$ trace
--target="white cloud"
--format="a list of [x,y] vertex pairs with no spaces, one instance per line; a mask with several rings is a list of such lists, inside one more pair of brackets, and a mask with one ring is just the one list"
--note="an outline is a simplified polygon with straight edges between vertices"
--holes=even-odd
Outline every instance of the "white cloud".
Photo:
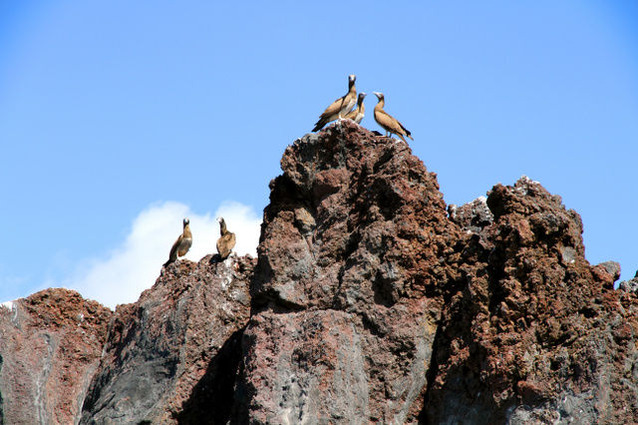
[[152,286],[159,275],[163,264],[167,260],[171,246],[182,231],[182,219],[188,216],[193,237],[193,244],[185,258],[196,262],[206,255],[216,253],[215,245],[219,235],[219,225],[215,219],[220,216],[224,217],[229,230],[236,234],[237,242],[234,251],[240,255],[248,254],[255,256],[259,239],[261,219],[251,207],[235,202],[224,202],[214,214],[199,215],[192,212],[187,205],[175,202],[167,202],[162,204],[152,205],[140,213],[133,222],[131,231],[122,244],[103,258],[89,260],[79,268],[65,286],[77,290],[86,298],[94,299],[113,309],[118,304],[133,302],[137,300],[142,291]]

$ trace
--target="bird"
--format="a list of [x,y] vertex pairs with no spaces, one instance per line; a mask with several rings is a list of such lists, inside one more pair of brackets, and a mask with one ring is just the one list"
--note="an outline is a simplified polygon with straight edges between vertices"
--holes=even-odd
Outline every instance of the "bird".
[[325,110],[320,116],[312,131],[315,132],[321,129],[328,123],[337,119],[341,119],[347,112],[351,110],[356,103],[357,98],[355,85],[356,75],[349,75],[348,79],[349,85],[349,89],[346,95],[336,100],[329,106]]
[[383,93],[377,92],[372,92],[378,97],[378,102],[374,109],[374,117],[376,122],[386,131],[386,135],[390,132],[390,136],[394,134],[398,135],[405,143],[405,138],[402,136],[406,136],[413,140],[410,131],[405,128],[400,122],[383,110],[384,104],[384,97]]
[[222,261],[226,259],[230,254],[236,243],[236,239],[235,234],[227,230],[226,224],[224,219],[220,217],[218,221],[220,225],[220,236],[217,241],[216,246],[219,256],[219,260]]
[[189,250],[192,244],[192,235],[189,224],[189,219],[184,217],[183,222],[183,232],[177,239],[173,245],[170,252],[168,261],[164,264],[164,268],[177,260],[178,256],[181,257],[185,255]]
[[359,92],[357,100],[357,104],[355,108],[344,116],[345,119],[351,119],[359,125],[364,117],[365,107],[363,101],[367,93]]

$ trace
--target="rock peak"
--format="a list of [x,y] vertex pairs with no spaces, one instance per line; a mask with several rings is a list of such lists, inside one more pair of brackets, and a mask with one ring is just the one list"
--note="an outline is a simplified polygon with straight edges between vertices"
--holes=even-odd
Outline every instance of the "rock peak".
[[[35,423],[222,423],[243,424],[324,423],[497,424],[638,423],[637,351],[637,284],[632,280],[612,289],[620,269],[612,262],[591,266],[585,258],[580,215],[564,207],[560,198],[525,176],[512,185],[497,184],[484,196],[463,206],[446,206],[435,176],[403,141],[387,138],[346,120],[300,138],[287,148],[281,160],[282,174],[270,182],[270,204],[265,208],[257,259],[231,257],[222,263],[213,263],[209,255],[197,263],[182,261],[165,268],[153,287],[143,293],[136,303],[119,306],[114,313],[81,299],[77,294],[52,290],[16,302],[13,309],[0,308],[0,336],[9,344],[0,344],[0,421]],[[85,378],[68,383],[70,397],[56,399],[52,392],[67,377],[53,373],[55,361],[40,363],[40,357],[52,359],[70,350],[76,357],[62,357],[57,369],[74,370]],[[38,406],[15,402],[21,382],[47,382],[20,399],[38,401]],[[83,341],[62,337],[82,331]],[[28,339],[41,345],[19,349]]]

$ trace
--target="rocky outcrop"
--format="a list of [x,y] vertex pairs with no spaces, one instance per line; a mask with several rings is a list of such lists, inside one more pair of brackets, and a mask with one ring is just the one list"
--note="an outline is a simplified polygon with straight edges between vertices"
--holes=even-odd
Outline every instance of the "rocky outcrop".
[[250,257],[231,257],[224,262],[211,262],[211,256],[206,256],[197,264],[184,259],[165,268],[153,287],[143,293],[137,303],[118,306],[109,327],[109,334],[102,359],[83,406],[81,423],[91,424],[156,423],[224,423],[230,417],[233,400],[233,389],[241,352],[241,333],[247,322],[250,314],[249,282],[252,277],[254,263]]
[[245,333],[243,390],[248,396],[243,418],[256,423],[317,423],[353,420],[363,423],[610,423],[637,422],[636,349],[633,293],[619,294],[612,287],[620,272],[614,262],[592,267],[585,259],[580,218],[575,211],[566,210],[559,199],[525,176],[513,186],[496,185],[486,197],[446,211],[436,180],[403,142],[389,140],[344,122],[318,134],[306,136],[287,149],[282,160],[283,174],[271,183],[271,202],[265,212],[256,278],[251,290],[255,312]]
[[[580,217],[538,183],[524,177],[512,186],[498,184],[484,196],[463,206],[445,205],[435,177],[402,141],[389,139],[345,120],[293,142],[281,160],[282,174],[271,182],[270,204],[265,209],[257,260],[232,257],[223,263],[212,262],[209,255],[196,264],[185,260],[165,268],[156,283],[133,304],[118,306],[114,314],[69,292],[40,293],[18,303],[14,309],[0,309],[0,416],[9,424],[15,417],[28,423],[146,424],[150,423],[245,424],[391,423],[396,424],[599,424],[638,423],[637,277],[613,289],[621,271],[614,261],[592,266],[585,260]],[[80,332],[84,339],[68,338]]]
[[489,193],[487,204],[494,216],[493,223],[482,219],[483,228],[471,228],[466,220],[459,223],[466,229],[460,242],[464,247],[461,262],[466,270],[462,282],[447,295],[437,336],[427,398],[421,419],[426,423],[521,424],[535,423],[560,424],[574,423],[599,424],[638,423],[635,337],[638,324],[632,312],[636,304],[613,291],[613,283],[617,276],[614,270],[604,265],[591,267],[585,259],[581,235],[582,224],[577,212],[563,208],[560,197],[551,195],[536,182],[523,178],[513,186],[496,185]]
[[84,398],[92,376],[99,362],[106,335],[108,322],[112,314],[110,310],[93,301],[84,300],[77,292],[57,288],[45,290],[0,307],[0,424],[72,424],[77,422]]
[[459,229],[448,219],[435,176],[413,155],[406,143],[361,130],[358,126],[344,122],[318,134],[305,136],[287,149],[281,162],[284,174],[271,182],[271,202],[265,211],[256,277],[251,290],[255,310],[244,336],[244,372],[240,383],[248,398],[241,423],[249,418],[252,423],[327,423],[353,419],[360,422],[402,423],[415,421],[423,403],[433,343],[441,310],[443,287],[455,272],[448,261]]

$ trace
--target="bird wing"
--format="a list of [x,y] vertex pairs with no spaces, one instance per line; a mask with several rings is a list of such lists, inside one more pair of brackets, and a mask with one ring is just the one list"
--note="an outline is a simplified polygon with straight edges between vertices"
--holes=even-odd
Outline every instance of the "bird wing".
[[228,249],[231,250],[235,247],[236,241],[236,237],[234,233],[229,233]]
[[165,265],[167,265],[175,261],[177,258],[178,251],[183,235],[180,235],[175,242],[172,247],[170,251],[169,258]]
[[184,237],[183,235],[179,237],[181,240],[179,245],[177,254],[180,256],[184,256],[189,250],[192,245],[192,239],[190,238]]
[[375,109],[375,118],[381,127],[390,132],[397,135],[402,136],[406,135],[412,139],[411,134],[400,122],[383,110]]
[[221,255],[223,250],[224,250],[224,236],[222,236],[217,240],[216,244],[216,248],[219,254]]
[[383,110],[375,110],[375,119],[381,127],[390,132],[396,134],[401,134],[403,133],[399,124],[397,120]]
[[236,243],[235,234],[231,232],[229,232],[219,238],[216,245],[218,253],[223,260],[229,256]]
[[404,127],[398,120],[397,122],[401,128],[405,133],[406,136],[413,140],[414,140],[411,135],[411,132]]
[[343,108],[344,102],[348,95],[344,95],[335,101],[325,109],[325,110],[320,116],[320,120],[329,118],[333,116],[337,116]]
[[343,118],[354,120],[355,120],[358,113],[358,109],[356,108],[353,109],[346,113],[348,114],[343,115]]
[[356,106],[357,100],[356,92],[350,92],[343,97],[343,101],[341,110],[336,113],[342,112],[342,115],[344,111],[349,111],[354,107]]
[[363,103],[362,102],[360,106],[356,108],[356,111],[355,118],[352,119],[358,124],[360,124],[365,115],[365,107]]

